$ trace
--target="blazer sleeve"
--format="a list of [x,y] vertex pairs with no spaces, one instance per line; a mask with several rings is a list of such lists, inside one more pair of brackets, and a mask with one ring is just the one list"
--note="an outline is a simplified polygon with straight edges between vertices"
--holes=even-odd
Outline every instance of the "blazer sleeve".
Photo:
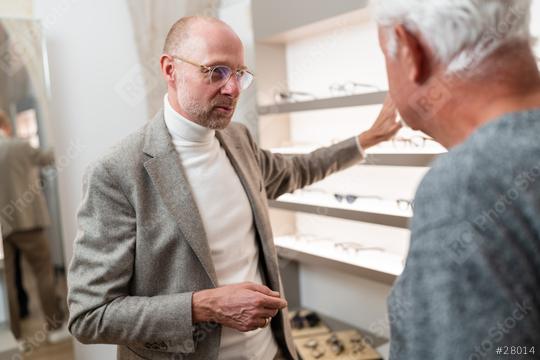
[[268,199],[275,199],[285,193],[289,193],[321,180],[334,173],[348,168],[364,160],[364,155],[359,146],[357,138],[353,137],[329,147],[324,147],[308,154],[298,155],[290,156],[292,155],[275,154],[267,150],[260,149],[246,129],[252,148],[256,155],[266,189]]
[[83,344],[97,343],[129,345],[167,352],[177,352],[190,353],[195,351],[191,304],[192,292],[148,297],[142,296],[131,296],[129,288],[133,275],[136,235],[136,215],[134,209],[123,192],[119,181],[115,181],[104,164],[100,163],[89,168],[83,182],[83,201],[78,213],[78,233],[75,241],[73,255],[68,275],[69,332]]

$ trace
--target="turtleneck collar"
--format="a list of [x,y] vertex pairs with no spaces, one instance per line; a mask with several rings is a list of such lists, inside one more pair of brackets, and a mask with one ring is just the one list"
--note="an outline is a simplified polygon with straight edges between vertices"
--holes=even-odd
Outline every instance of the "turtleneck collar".
[[164,99],[164,117],[166,125],[172,137],[174,143],[195,144],[204,144],[211,143],[215,138],[215,130],[206,128],[187,119],[172,108],[168,98],[168,94],[165,94]]

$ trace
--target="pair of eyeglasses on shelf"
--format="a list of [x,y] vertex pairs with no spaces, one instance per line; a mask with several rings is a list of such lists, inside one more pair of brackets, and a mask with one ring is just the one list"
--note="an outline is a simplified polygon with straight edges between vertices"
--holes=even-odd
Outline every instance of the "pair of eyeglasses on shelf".
[[366,344],[363,338],[359,335],[356,336],[349,339],[350,343],[351,343],[352,349],[351,349],[353,354],[362,353],[366,348]]
[[377,92],[382,90],[378,86],[366,83],[362,83],[351,81],[347,82],[341,83],[336,83],[329,86],[329,90],[331,94],[335,96],[342,95],[351,95],[358,94],[367,90],[377,91]]
[[291,103],[304,101],[315,100],[316,96],[312,94],[307,92],[297,91],[276,91],[274,94],[274,101],[276,104],[285,103]]
[[215,65],[209,66],[197,63],[183,58],[176,55],[169,55],[175,60],[179,61],[198,67],[200,71],[204,74],[211,85],[215,85],[217,87],[221,87],[228,83],[231,78],[234,75],[240,86],[241,91],[247,89],[252,83],[254,79],[254,74],[245,67],[234,70],[226,65]]
[[322,243],[327,244],[332,246],[336,249],[341,251],[359,253],[365,251],[375,251],[383,252],[387,251],[382,247],[370,246],[366,246],[356,242],[348,241],[336,241],[330,238],[326,237],[321,237],[316,235],[310,234],[299,234],[294,236],[295,240],[299,242],[309,244]]
[[433,138],[417,135],[419,136],[405,137],[394,137],[392,140],[392,144],[395,148],[399,149],[406,148],[422,148],[426,147],[426,144],[430,142],[434,144],[437,144]]
[[355,253],[359,253],[365,251],[376,251],[383,252],[386,250],[380,247],[367,246],[354,242],[337,242],[333,244],[336,249],[337,249],[349,252],[349,251],[353,251]]
[[[381,197],[377,196],[364,195],[344,194],[339,194],[335,193],[337,194],[333,194],[335,199],[339,202],[344,202],[345,200],[348,204],[352,204],[359,200],[373,200],[384,201],[385,199]],[[404,211],[409,210],[413,210],[414,201],[405,199],[394,199],[390,201],[395,202],[399,209]]]
[[380,196],[374,195],[360,195],[354,194],[332,193],[322,189],[311,187],[307,188],[301,189],[294,192],[294,194],[299,195],[314,194],[318,194],[326,196],[331,195],[337,202],[341,203],[345,202],[351,205],[355,203],[360,200],[369,201],[377,201],[382,202],[386,201],[391,203],[394,202],[399,210],[406,211],[414,211],[414,200],[402,199],[386,199]]
[[304,345],[304,347],[310,350],[310,354],[314,359],[318,359],[323,357],[324,355],[325,357],[325,352],[323,349],[319,348],[319,342],[315,339],[309,339]]
[[[336,334],[333,334],[325,341],[326,345],[335,356],[339,356],[341,354],[345,351],[345,344],[340,340]],[[311,356],[317,359],[321,358],[325,354],[325,350],[322,346],[317,339],[309,339],[304,345],[304,347],[310,349],[311,353]]]
[[377,200],[381,201],[384,199],[381,197],[377,196],[363,195],[343,194],[334,193],[333,195],[335,199],[339,202],[341,202],[345,201],[350,204],[354,203],[355,202],[360,199],[365,200]]
[[342,354],[345,350],[345,344],[340,340],[336,334],[333,334],[331,337],[326,340],[326,342],[330,347],[331,352],[336,356]]
[[302,316],[300,311],[297,311],[295,315],[291,319],[291,327],[298,330],[306,328],[312,328],[318,326],[321,322],[321,318],[314,312],[309,312]]

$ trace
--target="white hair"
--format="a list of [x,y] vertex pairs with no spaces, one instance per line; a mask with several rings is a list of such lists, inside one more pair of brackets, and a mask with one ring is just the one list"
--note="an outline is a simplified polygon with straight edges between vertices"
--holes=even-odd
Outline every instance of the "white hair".
[[[439,60],[446,65],[448,74],[471,70],[488,56],[503,45],[516,41],[523,41],[532,42],[530,31],[531,0],[379,0],[377,8],[377,21],[383,28],[401,24],[411,32],[419,33],[431,48]],[[397,40],[393,31],[388,31],[388,52],[395,57],[397,50]]]

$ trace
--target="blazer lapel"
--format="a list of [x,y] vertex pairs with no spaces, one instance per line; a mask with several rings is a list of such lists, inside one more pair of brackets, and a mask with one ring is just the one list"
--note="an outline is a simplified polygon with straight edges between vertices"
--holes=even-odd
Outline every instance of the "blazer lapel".
[[162,110],[151,122],[147,127],[143,151],[151,157],[143,164],[171,215],[175,220],[182,233],[203,266],[214,286],[218,285],[217,277],[211,256],[209,245],[200,214],[195,202],[186,174],[179,157],[173,145],[164,121]]
[[277,264],[277,256],[269,225],[263,221],[267,215],[262,211],[266,205],[261,198],[262,185],[250,172],[245,165],[245,161],[242,161],[242,153],[246,151],[235,143],[224,131],[217,131],[216,135],[221,145],[224,149],[243,186],[250,203],[253,213],[255,224],[258,231],[261,243],[262,249],[270,284],[273,290],[279,291],[279,270]]

